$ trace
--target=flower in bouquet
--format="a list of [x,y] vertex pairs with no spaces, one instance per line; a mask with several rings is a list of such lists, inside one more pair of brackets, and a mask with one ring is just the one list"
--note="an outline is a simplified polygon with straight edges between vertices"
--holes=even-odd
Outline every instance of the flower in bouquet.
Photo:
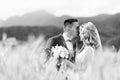
[[54,57],[55,57],[68,58],[68,54],[69,54],[68,50],[64,47],[62,46],[58,46],[58,45],[54,47],[53,46],[51,50],[52,52]]
[[68,58],[69,53],[67,49],[64,47],[62,47],[62,50],[60,54],[60,57],[64,58]]

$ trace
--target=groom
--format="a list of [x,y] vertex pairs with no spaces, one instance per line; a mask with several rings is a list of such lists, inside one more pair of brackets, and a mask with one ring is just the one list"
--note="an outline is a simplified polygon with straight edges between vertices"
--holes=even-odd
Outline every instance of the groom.
[[[47,45],[46,49],[47,55],[47,60],[49,60],[49,58],[53,56],[51,53],[51,48],[56,46],[56,45],[65,47],[70,53],[69,56],[68,60],[72,62],[76,61],[75,60],[75,55],[76,55],[75,51],[76,53],[76,48],[79,48],[77,47],[81,48],[83,44],[82,41],[79,41],[79,45],[78,43],[77,28],[79,25],[79,23],[77,19],[71,18],[70,19],[66,19],[64,22],[63,31],[63,33],[55,36],[49,39]],[[57,66],[58,71],[60,67],[60,66],[60,58]]]

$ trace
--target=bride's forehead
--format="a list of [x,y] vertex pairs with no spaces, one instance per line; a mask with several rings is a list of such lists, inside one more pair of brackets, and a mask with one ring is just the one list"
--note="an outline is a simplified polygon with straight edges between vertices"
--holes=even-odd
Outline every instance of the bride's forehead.
[[85,23],[80,26],[80,28],[84,28],[91,29],[96,29],[95,25],[93,23],[89,22],[87,23]]
[[80,28],[80,32],[88,32],[88,31],[87,27],[81,26]]
[[94,27],[86,26],[82,27],[80,29],[81,32],[95,32],[96,30]]

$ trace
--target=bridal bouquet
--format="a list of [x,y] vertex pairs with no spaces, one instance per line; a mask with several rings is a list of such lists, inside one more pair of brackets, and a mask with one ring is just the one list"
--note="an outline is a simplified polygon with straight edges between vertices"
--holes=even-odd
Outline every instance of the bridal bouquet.
[[69,53],[67,49],[65,47],[61,46],[58,46],[58,45],[54,47],[53,46],[51,50],[53,54],[53,56],[58,58],[59,57],[64,58],[68,58]]

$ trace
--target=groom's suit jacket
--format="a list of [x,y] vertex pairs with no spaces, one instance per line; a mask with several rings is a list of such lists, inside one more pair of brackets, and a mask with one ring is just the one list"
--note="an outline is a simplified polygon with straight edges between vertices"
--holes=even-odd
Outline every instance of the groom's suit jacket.
[[[60,34],[58,35],[53,37],[48,40],[47,45],[45,51],[46,49],[47,57],[47,62],[52,55],[53,57],[53,54],[51,52],[51,48],[57,46],[55,45],[66,47],[64,48],[68,49],[66,43],[62,34]],[[70,58],[68,58],[69,61],[74,62],[75,62],[75,58],[76,54],[75,50],[78,50],[82,48],[83,44],[84,43],[77,38],[75,38],[73,44],[74,56]],[[58,63],[56,64],[57,70],[59,70],[61,65],[61,57],[58,58]]]
[[[52,55],[50,52],[52,47],[55,47],[56,45],[66,47],[64,48],[68,49],[65,41],[62,34],[58,34],[60,35],[57,35],[49,39],[47,43],[46,50],[47,55],[47,59],[49,59]],[[83,42],[81,41],[77,38],[76,37],[73,43],[73,47],[74,51],[77,49],[81,49],[83,45]],[[76,54],[74,52],[74,57],[73,57],[69,60],[73,62],[75,61],[75,56]]]

